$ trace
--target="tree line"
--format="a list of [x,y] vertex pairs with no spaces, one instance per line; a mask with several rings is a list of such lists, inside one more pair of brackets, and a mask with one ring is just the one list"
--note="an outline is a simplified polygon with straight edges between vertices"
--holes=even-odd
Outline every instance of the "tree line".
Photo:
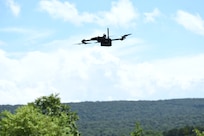
[[[160,122],[158,122],[159,119],[158,114],[160,118],[169,116],[169,114],[174,115],[174,111],[176,111],[179,116],[172,116],[166,119],[176,121],[172,119],[175,117],[179,121],[177,117],[181,118],[187,117],[187,114],[183,114],[183,117],[178,114],[184,111],[179,111],[178,112],[178,108],[182,109],[189,107],[188,111],[189,110],[195,110],[187,113],[192,114],[193,120],[189,114],[187,119],[195,122],[203,117],[202,114],[193,114],[196,112],[202,112],[203,108],[202,101],[204,100],[178,100],[154,102],[148,103],[144,101],[134,102],[126,102],[122,101],[114,102],[110,104],[110,102],[91,102],[81,103],[81,105],[75,104],[74,103],[66,104],[61,103],[59,96],[56,94],[52,94],[49,96],[45,96],[38,98],[33,102],[26,105],[18,105],[14,106],[5,105],[4,107],[0,106],[0,110],[2,111],[0,115],[0,136],[59,136],[78,136],[82,135],[107,136],[156,136],[204,136],[204,129],[202,125],[194,126],[188,126],[183,125],[183,127],[179,126],[178,124],[173,127],[168,127],[169,129],[160,130],[151,128],[158,128]],[[156,122],[151,122],[150,117],[154,119]],[[157,105],[164,110],[165,111],[160,111]],[[117,112],[112,111],[113,105]],[[148,121],[146,125],[144,125],[144,121]],[[136,120],[132,117],[137,117],[137,120]],[[167,103],[168,107],[169,108],[165,108]],[[151,127],[147,127],[148,123]],[[171,112],[167,115],[166,112]],[[145,116],[143,118],[141,114]],[[14,111],[13,107],[16,109]],[[178,122],[174,122],[175,124]],[[171,110],[167,109],[170,108]]]

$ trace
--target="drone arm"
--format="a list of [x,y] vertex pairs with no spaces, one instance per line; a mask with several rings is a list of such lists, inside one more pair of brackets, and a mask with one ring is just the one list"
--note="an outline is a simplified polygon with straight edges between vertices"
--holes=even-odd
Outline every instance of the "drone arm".
[[92,41],[90,40],[83,39],[81,42],[84,44],[88,44],[87,41]]
[[126,39],[127,36],[132,35],[130,34],[126,34],[125,36],[124,34],[121,38],[111,39],[113,41],[117,40],[121,40],[121,41],[125,39]]
[[98,43],[98,39],[96,38],[98,37],[93,37],[95,38],[87,39],[89,40],[84,39],[81,41],[83,45],[84,44],[90,44],[89,41],[97,41],[96,43]]
[[125,38],[128,36],[132,34],[126,34],[127,35],[123,35],[121,38],[121,40],[127,39]]
[[115,39],[111,39],[111,41],[122,40],[122,38],[117,38]]

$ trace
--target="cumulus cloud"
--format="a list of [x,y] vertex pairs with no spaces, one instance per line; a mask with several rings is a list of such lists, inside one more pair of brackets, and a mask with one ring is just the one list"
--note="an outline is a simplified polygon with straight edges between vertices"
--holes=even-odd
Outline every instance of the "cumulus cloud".
[[[199,97],[201,92],[204,88],[203,82],[204,77],[203,66],[204,55],[202,54],[196,56],[192,56],[169,59],[164,59],[148,62],[127,61],[121,56],[116,55],[117,49],[122,50],[116,46],[108,49],[95,46],[84,47],[82,46],[67,49],[62,46],[60,48],[55,50],[46,52],[38,51],[28,52],[23,54],[17,58],[10,56],[12,55],[0,49],[0,103],[2,104],[11,103],[9,104],[26,103],[42,95],[48,95],[51,93],[60,93],[63,102],[78,101],[114,100],[127,100],[150,99],[160,99],[186,97]],[[67,45],[67,41],[57,41],[51,44],[59,45],[63,44]]]
[[194,14],[196,15],[180,10],[178,10],[176,15],[175,17],[175,21],[176,19],[177,23],[181,25],[186,29],[200,35],[204,35],[204,21],[200,16],[199,14]]
[[83,12],[81,13],[79,12],[74,4],[67,1],[66,2],[62,2],[58,0],[41,0],[40,3],[40,5],[41,9],[49,13],[52,17],[62,19],[65,21],[66,21],[79,25],[79,24],[88,23],[95,23],[101,25],[110,25],[123,26],[132,25],[134,24],[134,20],[138,17],[138,13],[135,10],[132,3],[128,0],[120,0],[116,2],[113,2],[110,11],[101,11],[94,13]]
[[67,1],[63,2],[56,0],[41,0],[40,2],[40,6],[42,10],[44,10],[49,13],[52,17],[57,18],[63,19],[64,21],[68,21],[73,23],[76,24],[80,24],[84,22],[88,22],[93,21],[94,17],[93,15],[86,13],[84,13],[80,14],[76,8],[74,4],[70,3]]
[[21,8],[19,4],[18,4],[13,0],[6,0],[7,5],[8,5],[12,12],[14,16],[18,16],[20,13]]
[[202,62],[204,59],[204,54],[195,56],[187,57],[183,57],[167,59],[163,59],[150,62],[145,62],[134,64],[128,64],[123,67],[122,72],[120,68],[120,87],[122,87],[132,94],[132,96],[138,97],[138,96],[142,99],[148,98],[155,99],[153,98],[160,99],[168,98],[191,97],[199,97],[199,93],[203,90],[204,86],[202,84],[204,76],[204,73],[202,69],[203,65]]
[[155,8],[152,12],[148,12],[144,13],[145,19],[145,21],[146,23],[151,22],[155,22],[155,18],[160,16],[161,14],[158,8]]
[[139,15],[134,8],[133,4],[128,0],[120,0],[116,2],[114,2],[113,1],[112,6],[110,11],[104,12],[100,12],[99,15],[95,15],[97,16],[97,20],[98,24],[104,25],[110,25],[123,26],[134,25],[134,22],[136,18],[138,18]]

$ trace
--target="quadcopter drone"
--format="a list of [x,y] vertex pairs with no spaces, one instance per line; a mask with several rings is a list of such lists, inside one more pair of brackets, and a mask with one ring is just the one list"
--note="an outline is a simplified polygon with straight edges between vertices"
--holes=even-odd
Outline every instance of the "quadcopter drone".
[[93,41],[97,41],[95,43],[100,43],[102,47],[103,46],[112,46],[112,41],[121,40],[121,41],[125,39],[126,39],[127,35],[128,36],[132,34],[126,34],[122,36],[120,37],[122,38],[111,39],[109,36],[109,28],[107,28],[107,37],[105,33],[104,35],[100,37],[101,36],[90,38],[92,39],[85,40],[87,39],[83,39],[80,44],[90,44],[94,42],[90,42]]

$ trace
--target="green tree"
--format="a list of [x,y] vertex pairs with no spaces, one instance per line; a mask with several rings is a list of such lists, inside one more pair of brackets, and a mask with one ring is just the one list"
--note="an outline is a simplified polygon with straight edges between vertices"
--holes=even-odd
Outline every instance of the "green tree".
[[195,129],[194,130],[195,134],[196,132],[196,136],[204,136],[204,132],[199,131],[201,130]]
[[143,131],[139,123],[136,123],[135,130],[129,134],[132,136],[142,136]]
[[18,108],[17,109],[13,115],[10,111],[5,111],[0,114],[0,135],[3,136],[60,136],[78,136],[80,135],[77,129],[75,122],[76,121],[78,120],[78,116],[74,113],[70,111],[69,107],[67,105],[61,104],[60,99],[57,95],[53,95],[53,94],[47,97],[46,96],[39,98],[32,103],[27,104],[29,105],[22,106]]
[[171,135],[176,136],[195,136],[195,132],[194,131],[193,132],[194,128],[193,126],[187,126],[180,128],[176,128],[163,132],[163,136],[173,136]]

